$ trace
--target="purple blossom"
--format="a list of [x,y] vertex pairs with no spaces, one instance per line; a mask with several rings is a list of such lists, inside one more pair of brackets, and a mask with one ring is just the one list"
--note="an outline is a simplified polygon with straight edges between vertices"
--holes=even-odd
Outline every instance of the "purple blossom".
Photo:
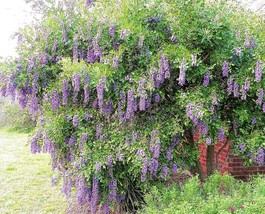
[[78,61],[78,42],[77,38],[74,38],[73,51],[73,59],[74,61]]
[[170,39],[172,43],[173,42],[176,42],[177,40],[177,36],[173,35],[172,35]]
[[260,82],[262,78],[263,68],[262,69],[262,64],[263,64],[261,60],[257,60],[256,66],[255,69],[255,80],[256,82]]
[[160,154],[160,152],[161,146],[159,141],[158,144],[157,142],[154,148],[153,157],[154,158],[159,158]]
[[128,90],[127,95],[127,104],[126,115],[126,119],[131,120],[134,118],[134,91],[132,90]]
[[96,138],[98,139],[102,133],[102,126],[101,125],[97,125],[96,130]]
[[247,35],[246,38],[245,42],[244,43],[244,47],[246,48],[250,48],[254,49],[256,46],[254,39],[254,37],[252,36]]
[[40,56],[40,64],[43,68],[44,67],[48,64],[48,56],[44,53],[43,52]]
[[117,181],[113,178],[109,183],[109,194],[108,199],[111,201],[115,200],[117,195]]
[[37,114],[39,106],[38,105],[38,97],[37,99],[36,95],[32,95],[29,101],[29,105],[28,107],[29,113],[33,115],[34,116]]
[[53,90],[52,95],[52,108],[53,110],[57,110],[59,108],[60,102],[59,94],[58,94],[57,90]]
[[98,99],[95,99],[92,104],[92,108],[97,109],[99,107],[98,104]]
[[125,40],[125,39],[130,32],[130,30],[124,29],[121,31],[120,38],[121,40]]
[[70,172],[67,176],[66,174],[66,172],[63,176],[63,192],[68,198],[71,194],[72,188],[73,185],[72,178],[72,176]]
[[162,178],[165,179],[166,179],[167,175],[168,175],[168,171],[169,171],[167,166],[164,165],[162,168]]
[[145,111],[146,107],[145,98],[142,96],[140,96],[139,110],[141,111]]
[[263,102],[263,104],[262,108],[264,113],[265,113],[265,102]]
[[222,69],[222,73],[223,77],[228,77],[229,73],[229,62],[225,61],[223,63]]
[[5,86],[4,85],[1,89],[1,95],[2,97],[6,97],[7,95],[7,87]]
[[158,103],[160,102],[160,97],[159,93],[156,93],[155,96],[155,102]]
[[109,214],[111,210],[110,209],[110,203],[109,202],[105,202],[103,206],[104,212],[105,214]]
[[186,78],[186,68],[187,70],[186,65],[186,61],[184,58],[180,65],[179,69],[180,69],[179,77],[178,81],[179,79],[179,85],[182,86],[185,84]]
[[24,109],[27,105],[28,99],[26,93],[27,92],[23,89],[21,89],[18,94],[18,102],[21,108]]
[[69,87],[68,80],[66,79],[63,80],[62,91],[62,104],[63,106],[67,105],[68,101],[69,91]]
[[47,152],[53,154],[51,153],[55,153],[54,143],[50,140],[47,134],[43,134],[43,152]]
[[32,71],[34,67],[36,62],[36,58],[32,57],[34,58],[29,59],[28,63],[27,70],[28,73],[32,73]]
[[42,134],[39,132],[38,132],[31,138],[30,142],[31,146],[30,149],[31,147],[31,153],[33,154],[40,153],[41,149],[39,144],[38,143],[39,139],[43,138],[42,137]]
[[102,109],[101,109],[104,115],[109,115],[113,112],[113,108],[112,104],[110,100],[108,100],[107,104],[103,104]]
[[97,204],[99,197],[99,180],[94,177],[93,176],[92,184],[92,188],[91,203],[90,201],[91,207],[91,211],[92,213],[96,213],[97,208]]
[[236,50],[235,51],[237,56],[241,56],[242,54],[242,49],[239,47],[238,47],[234,49]]
[[159,164],[158,160],[154,159],[153,160],[152,158],[151,163],[149,167],[149,170],[151,173],[152,174],[156,175],[155,174],[157,173]]
[[194,103],[189,103],[186,108],[186,116],[190,119],[192,120],[195,125],[197,124],[200,118],[202,118],[203,114],[203,112],[201,108],[201,106],[198,106]]
[[258,150],[258,154],[256,158],[255,159],[257,163],[261,166],[264,165],[265,158],[263,157],[265,157],[264,150],[263,148],[259,147]]
[[113,159],[111,155],[108,155],[106,158],[106,166],[111,167],[113,167]]
[[142,149],[138,149],[137,155],[139,160],[145,157],[145,155],[146,155],[144,150]]
[[212,143],[212,139],[210,138],[206,138],[206,143],[207,145],[211,145]]
[[113,66],[114,68],[118,68],[119,66],[119,61],[118,57],[114,57],[113,60]]
[[172,148],[170,147],[169,147],[166,153],[166,158],[168,161],[172,160],[172,155],[171,157],[172,152]]
[[80,143],[82,143],[82,144],[86,142],[88,138],[88,133],[82,133],[82,134],[81,138]]
[[148,171],[148,158],[145,158],[143,161],[143,166],[141,172],[141,182],[145,182],[146,180],[146,175]]
[[146,109],[150,108],[151,106],[151,101],[152,101],[151,97],[148,97],[145,102],[145,105]]
[[84,176],[81,176],[81,178],[77,179],[76,183],[77,187],[76,194],[77,194],[78,202],[80,205],[84,205],[84,204],[89,202],[91,194],[91,190],[88,186],[86,180]]
[[210,73],[208,70],[205,74],[203,82],[203,86],[208,87],[210,80]]
[[234,90],[233,88],[234,97],[239,97],[239,85],[236,83],[234,83]]
[[225,139],[225,133],[223,129],[219,129],[218,136],[218,142],[223,142]]
[[104,103],[104,89],[106,81],[106,77],[104,76],[102,76],[99,82],[96,87],[97,92],[98,104],[100,108],[102,108]]
[[88,104],[90,96],[89,89],[89,83],[90,79],[89,75],[86,75],[84,79],[84,104]]
[[85,121],[89,121],[90,117],[89,113],[85,113],[84,117]]
[[172,171],[173,174],[176,174],[178,171],[178,165],[177,164],[173,164]]
[[150,73],[150,77],[151,85],[153,88],[158,88],[159,86],[159,85],[156,80],[157,80],[157,70],[156,72],[153,68]]
[[116,159],[121,162],[123,162],[125,157],[125,155],[123,154],[117,153],[116,155]]
[[256,101],[256,104],[260,106],[262,105],[263,98],[264,94],[264,89],[262,88],[260,88],[257,93],[258,97]]
[[[161,72],[161,74],[162,72],[167,80],[170,76],[170,66],[167,58],[165,57],[167,56],[162,55],[160,59],[159,68],[159,69]],[[163,83],[162,81],[161,83]]]
[[229,96],[231,93],[232,93],[234,84],[233,81],[234,81],[232,77],[230,77],[227,81],[227,92]]
[[96,174],[99,174],[101,171],[102,164],[100,162],[96,162],[95,165],[95,170]]
[[[69,141],[68,142],[71,148],[72,147],[76,144],[76,138],[74,137],[70,137]],[[67,141],[66,140],[66,142],[67,142]]]
[[138,133],[133,131],[132,134],[132,142],[135,142],[138,138]]
[[92,4],[93,0],[85,0],[86,2],[86,6],[90,6]]
[[117,26],[114,25],[110,26],[109,31],[109,35],[114,38],[116,33],[116,27]]
[[72,74],[71,81],[72,79],[72,84],[74,91],[75,92],[79,92],[80,90],[80,85],[81,81],[80,76],[79,74],[74,74],[73,76]]

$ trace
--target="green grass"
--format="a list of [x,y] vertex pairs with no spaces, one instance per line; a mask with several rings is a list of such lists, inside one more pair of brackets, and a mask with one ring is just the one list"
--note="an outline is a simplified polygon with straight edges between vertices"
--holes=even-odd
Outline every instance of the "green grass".
[[29,150],[30,146],[27,143],[27,134],[9,133],[0,129],[0,206],[0,214],[8,213],[12,214],[17,213],[31,213],[29,214],[38,213],[64,213],[67,207],[66,200],[61,193],[60,186],[52,187],[50,180],[52,173],[50,163],[50,158],[48,154],[41,154],[35,155],[31,154]]

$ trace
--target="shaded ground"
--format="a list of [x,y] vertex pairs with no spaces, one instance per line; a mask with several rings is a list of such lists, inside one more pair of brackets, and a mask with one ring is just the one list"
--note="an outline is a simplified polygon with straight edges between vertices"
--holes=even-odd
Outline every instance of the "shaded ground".
[[12,134],[0,130],[0,209],[1,214],[9,213],[13,214],[18,213],[40,214],[45,213],[65,213],[66,207],[66,201],[60,191],[60,187],[52,187],[50,182],[51,174],[52,174],[50,164],[49,165],[50,158],[48,154],[32,155],[29,150],[29,145],[27,145],[27,134]]

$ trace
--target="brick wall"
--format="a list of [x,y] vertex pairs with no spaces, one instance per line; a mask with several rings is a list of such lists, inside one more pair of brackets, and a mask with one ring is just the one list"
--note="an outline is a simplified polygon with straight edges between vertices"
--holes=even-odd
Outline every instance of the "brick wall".
[[[214,149],[215,153],[215,157],[214,164],[215,162],[217,153],[219,152],[218,159],[218,170],[222,173],[228,173],[235,177],[235,178],[244,180],[248,179],[250,175],[261,174],[265,174],[265,166],[246,166],[244,165],[244,161],[242,158],[235,156],[229,148],[230,148],[231,144],[231,142],[230,142],[225,145],[226,140],[223,141],[216,144]],[[200,155],[199,159],[205,174],[207,172],[206,165],[206,153],[207,149],[205,143],[202,143],[198,146],[200,151]],[[196,132],[194,136],[194,141],[198,141],[200,139],[200,135]]]

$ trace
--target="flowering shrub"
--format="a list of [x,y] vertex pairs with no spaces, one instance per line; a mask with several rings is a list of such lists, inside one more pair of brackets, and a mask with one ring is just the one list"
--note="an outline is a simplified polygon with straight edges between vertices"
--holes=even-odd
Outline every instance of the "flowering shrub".
[[[114,0],[110,1],[58,1],[59,3],[44,1],[39,6],[38,1],[32,0],[35,8],[44,13],[38,22],[21,30],[18,34],[19,41],[18,50],[19,54],[11,73],[2,73],[1,95],[9,94],[13,99],[17,98],[22,108],[27,107],[31,115],[39,120],[38,128],[31,141],[32,153],[43,151],[51,152],[52,168],[61,171],[64,185],[63,192],[69,196],[75,187],[80,204],[90,202],[92,214],[96,211],[100,201],[106,212],[118,202],[126,210],[135,211],[143,200],[143,195],[152,184],[165,179],[180,168],[194,166],[198,156],[197,144],[192,137],[195,131],[199,132],[201,139],[199,143],[205,141],[210,148],[214,143],[226,139],[233,140],[235,148],[245,143],[242,153],[259,164],[264,164],[264,125],[265,117],[263,63],[264,59],[264,21],[259,17],[247,12],[238,15],[237,11],[238,7],[227,2],[212,4],[202,0],[186,1],[182,0],[176,1],[168,0],[161,2],[157,0],[143,1]],[[233,22],[240,16],[240,21]]]

